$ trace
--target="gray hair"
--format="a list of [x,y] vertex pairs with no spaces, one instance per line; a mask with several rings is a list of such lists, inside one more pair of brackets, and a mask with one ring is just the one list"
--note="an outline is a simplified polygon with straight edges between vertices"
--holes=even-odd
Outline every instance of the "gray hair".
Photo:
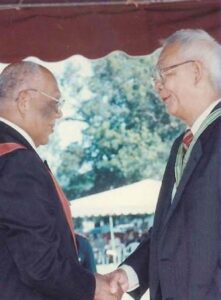
[[27,88],[28,84],[33,81],[35,75],[39,74],[42,68],[43,67],[33,62],[27,61],[20,61],[22,62],[14,63],[9,65],[4,69],[0,75],[0,98],[3,98],[12,97],[13,94],[17,93],[23,89]]
[[173,44],[178,43],[180,47],[180,52],[185,59],[190,60],[198,60],[202,61],[208,73],[210,79],[212,83],[217,90],[217,91],[221,92],[221,45],[211,36],[205,31],[200,29],[183,29],[177,31],[167,38],[163,43],[163,49]]

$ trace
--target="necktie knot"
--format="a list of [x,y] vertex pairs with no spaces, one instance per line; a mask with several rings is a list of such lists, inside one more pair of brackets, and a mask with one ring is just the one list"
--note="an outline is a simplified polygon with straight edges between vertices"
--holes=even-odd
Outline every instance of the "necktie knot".
[[187,151],[189,147],[189,146],[193,139],[193,135],[190,129],[188,129],[185,133],[183,137],[182,143],[183,145],[184,150]]

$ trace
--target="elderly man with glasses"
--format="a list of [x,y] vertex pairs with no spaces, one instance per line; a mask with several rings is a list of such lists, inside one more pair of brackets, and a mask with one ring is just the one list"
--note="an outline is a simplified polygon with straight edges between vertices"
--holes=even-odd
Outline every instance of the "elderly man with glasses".
[[117,295],[111,294],[108,281],[98,274],[94,275],[79,264],[74,230],[67,199],[50,171],[37,154],[36,147],[46,144],[49,136],[53,131],[56,120],[62,116],[61,107],[62,102],[60,92],[54,76],[49,70],[37,64],[30,62],[21,62],[7,66],[0,76],[0,300],[100,300],[104,299],[111,300],[117,299]]
[[172,148],[163,179],[153,225],[146,240],[123,263],[116,271],[106,275],[111,281],[111,286],[113,293],[120,286],[125,291],[131,291],[131,295],[136,299],[140,299],[149,287],[151,300],[221,300],[221,204],[220,192],[221,182],[220,174],[221,164],[221,107],[220,103],[221,89],[221,46],[209,35],[204,30],[178,30],[165,40],[156,68],[155,81],[155,87],[169,114],[179,118],[187,124],[187,131],[177,138]]

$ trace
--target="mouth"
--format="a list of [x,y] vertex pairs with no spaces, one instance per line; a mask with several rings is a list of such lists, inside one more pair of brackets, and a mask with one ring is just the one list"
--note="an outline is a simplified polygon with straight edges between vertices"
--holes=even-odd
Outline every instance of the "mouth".
[[163,102],[166,104],[168,101],[170,97],[168,96],[164,97],[162,97]]
[[53,124],[49,125],[50,130],[53,132],[54,132],[54,128],[55,126],[56,125]]

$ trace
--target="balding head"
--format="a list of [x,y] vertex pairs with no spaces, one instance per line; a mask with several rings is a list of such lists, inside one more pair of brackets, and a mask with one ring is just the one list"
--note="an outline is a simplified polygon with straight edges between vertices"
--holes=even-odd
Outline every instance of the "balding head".
[[43,73],[47,73],[52,75],[49,70],[44,67],[33,62],[25,61],[20,62],[8,65],[2,72],[0,76],[0,102],[6,100],[16,100],[16,96],[18,95],[20,91],[24,90],[32,86],[32,87],[36,86],[41,78]]
[[56,119],[61,117],[62,114],[59,105],[60,92],[55,78],[49,70],[42,66],[32,62],[24,61],[7,66],[0,75],[0,116],[10,121],[25,130],[32,138],[36,146],[47,143],[49,134],[53,131],[54,124]]

